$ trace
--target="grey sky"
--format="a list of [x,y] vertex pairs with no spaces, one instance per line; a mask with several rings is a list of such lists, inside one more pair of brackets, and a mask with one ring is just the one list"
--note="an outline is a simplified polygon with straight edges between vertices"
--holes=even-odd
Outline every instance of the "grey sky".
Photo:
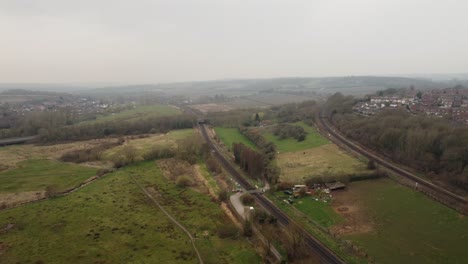
[[78,0],[0,0],[0,82],[163,82],[214,79],[298,76],[378,75],[397,74],[468,72],[468,0],[309,0],[303,1],[211,0],[165,0]]

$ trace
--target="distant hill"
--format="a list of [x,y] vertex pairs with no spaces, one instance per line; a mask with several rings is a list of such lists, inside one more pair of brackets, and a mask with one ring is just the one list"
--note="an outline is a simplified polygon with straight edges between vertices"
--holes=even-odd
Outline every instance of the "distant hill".
[[[168,95],[185,95],[191,97],[196,97],[206,95],[223,94],[229,96],[240,96],[252,94],[262,91],[278,91],[282,92],[287,91],[299,91],[316,92],[324,95],[339,92],[346,94],[365,94],[388,88],[406,88],[412,86],[422,90],[449,87],[459,84],[466,84],[468,78],[468,74],[460,74],[456,75],[447,75],[445,78],[436,78],[438,75],[419,75],[403,77],[357,76],[333,77],[322,77],[318,78],[300,77],[277,78],[263,79],[243,79],[221,80],[187,82],[152,84],[119,85],[79,84],[0,84],[0,91],[14,89],[51,91],[54,92],[68,92],[93,95],[133,95],[149,93],[158,93]],[[448,78],[447,76],[458,76],[461,78]]]
[[346,77],[306,78],[283,78],[261,79],[218,80],[161,84],[130,85],[122,86],[107,87],[86,91],[86,93],[95,94],[103,94],[107,93],[118,94],[130,94],[152,92],[162,93],[172,95],[182,95],[193,96],[221,94],[235,96],[239,96],[256,93],[263,91],[312,91],[324,94],[331,94],[337,92],[341,92],[347,94],[364,94],[388,88],[405,88],[413,86],[417,89],[432,89],[444,87],[442,83],[424,79],[401,77],[352,76]]

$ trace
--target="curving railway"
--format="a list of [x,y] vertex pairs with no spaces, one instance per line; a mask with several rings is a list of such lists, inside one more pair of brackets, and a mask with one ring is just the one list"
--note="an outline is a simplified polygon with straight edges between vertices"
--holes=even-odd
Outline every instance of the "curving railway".
[[466,215],[468,211],[468,205],[467,200],[463,197],[449,191],[443,188],[421,178],[407,171],[402,169],[352,142],[339,133],[334,129],[332,127],[325,113],[322,111],[319,118],[320,124],[325,130],[335,140],[361,155],[369,159],[371,159],[381,166],[415,183],[418,187],[418,189],[435,199],[445,204],[446,205],[459,211]]
[[[242,187],[247,190],[253,190],[256,188],[246,180],[221,153],[217,147],[212,141],[207,132],[205,124],[198,124],[203,137],[208,144],[216,158],[219,160],[227,172],[231,174]],[[331,250],[314,237],[307,231],[301,227],[297,225],[302,231],[304,238],[312,252],[319,258],[321,263],[344,264],[345,262]],[[291,224],[296,225],[290,218],[273,203],[268,199],[262,195],[254,192],[253,194],[258,204],[271,213],[275,217],[281,225],[286,226]]]

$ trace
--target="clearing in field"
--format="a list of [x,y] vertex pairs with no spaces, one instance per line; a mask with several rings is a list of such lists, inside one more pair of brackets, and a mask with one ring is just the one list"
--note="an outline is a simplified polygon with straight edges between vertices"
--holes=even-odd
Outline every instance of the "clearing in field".
[[257,149],[256,145],[246,137],[236,128],[230,128],[216,127],[215,130],[216,134],[228,149],[232,150],[232,144],[235,143],[242,143],[247,146],[255,150]]
[[99,139],[60,144],[42,146],[38,145],[27,144],[23,145],[13,145],[4,147],[0,147],[0,167],[15,168],[19,162],[31,159],[53,159],[57,160],[64,154],[71,151],[91,148],[104,143],[115,142],[117,139],[108,138],[110,139]]
[[307,125],[302,122],[299,122],[291,124],[303,127],[308,134],[307,135],[305,140],[300,142],[292,138],[280,139],[271,132],[264,133],[264,137],[269,141],[274,143],[280,153],[286,152],[290,152],[304,150],[321,146],[329,143],[329,141],[317,132],[315,128]]
[[193,129],[183,129],[179,130],[173,130],[165,134],[154,134],[146,136],[141,138],[137,137],[126,137],[127,141],[124,145],[113,148],[108,150],[103,153],[103,159],[111,159],[113,155],[120,152],[124,148],[127,146],[131,146],[135,148],[137,157],[137,159],[141,159],[142,155],[154,147],[174,147],[177,145],[177,141],[181,139],[196,135],[196,131]]
[[138,187],[131,179],[131,174],[157,198],[161,204],[197,238],[196,243],[205,263],[259,263],[260,259],[248,242],[241,238],[221,238],[216,234],[219,228],[230,224],[219,206],[208,196],[189,188],[178,187],[174,182],[166,179],[154,162],[146,162],[119,170],[74,193],[62,197],[5,211],[0,211],[0,229],[13,226],[0,235],[0,251],[2,262],[9,263],[148,263],[197,263],[197,259],[187,236],[158,209],[149,202]]
[[181,110],[173,106],[167,105],[155,104],[157,105],[150,105],[138,106],[133,109],[123,111],[118,113],[101,116],[99,116],[94,120],[86,121],[79,124],[99,122],[112,121],[123,121],[139,119],[150,117],[158,117],[178,115],[181,114]]
[[349,155],[334,144],[326,144],[321,146],[301,151],[280,153],[277,158],[277,163],[281,170],[281,180],[283,180],[297,183],[301,183],[306,179],[312,177],[326,177],[338,175],[361,174],[365,174],[370,172],[364,163]]
[[[335,195],[334,207],[346,220],[343,225],[336,226],[341,230],[346,229],[355,231],[345,236],[364,248],[378,263],[464,263],[468,257],[466,246],[468,242],[468,219],[464,216],[449,208],[432,200],[423,194],[397,184],[387,179],[352,182],[347,190],[338,192]],[[361,226],[368,222],[372,228],[366,229]]]
[[191,105],[190,107],[194,109],[198,110],[204,113],[215,112],[224,112],[232,110],[233,108],[228,106],[224,104],[209,103],[207,104],[203,104]]
[[63,191],[77,186],[84,181],[89,178],[96,175],[97,169],[68,163],[63,163],[51,160],[27,160],[19,163],[16,168],[0,172],[0,193],[10,193],[34,191],[43,191],[49,186],[54,186],[57,191]]

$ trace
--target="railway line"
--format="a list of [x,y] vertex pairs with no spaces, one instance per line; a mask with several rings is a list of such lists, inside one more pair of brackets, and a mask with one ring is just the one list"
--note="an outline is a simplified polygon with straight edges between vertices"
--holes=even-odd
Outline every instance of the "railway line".
[[[259,193],[253,193],[253,195],[258,204],[259,204],[277,219],[280,224],[284,226],[295,225],[301,230],[305,240],[311,250],[319,259],[321,263],[344,264],[345,262],[331,250],[314,237],[307,231],[293,221],[271,201]],[[256,188],[244,178],[222,154],[216,145],[211,140],[206,130],[206,126],[203,124],[198,124],[203,137],[211,149],[212,149],[215,156],[221,163],[225,170],[246,190],[253,190]]]
[[467,200],[463,197],[449,191],[417,176],[403,169],[368,151],[362,147],[349,140],[332,128],[327,117],[323,111],[319,115],[320,124],[327,133],[333,137],[332,139],[346,146],[353,151],[369,159],[371,159],[381,166],[391,171],[404,178],[414,182],[418,189],[435,199],[456,210],[457,210],[466,215],[468,211],[468,205]]

